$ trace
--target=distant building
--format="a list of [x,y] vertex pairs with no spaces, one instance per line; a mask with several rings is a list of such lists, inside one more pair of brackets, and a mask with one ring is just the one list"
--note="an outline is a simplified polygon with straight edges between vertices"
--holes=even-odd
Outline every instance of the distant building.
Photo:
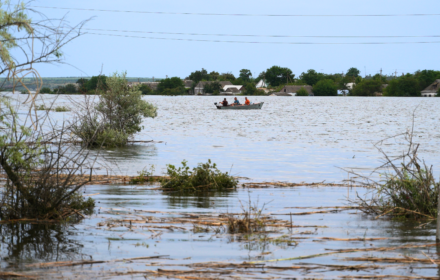
[[240,85],[225,85],[223,88],[224,91],[227,92],[231,92],[236,94],[240,94],[244,90],[244,86]]
[[[280,93],[286,94],[290,94],[290,95],[291,96],[295,96],[298,91],[302,88],[306,89],[306,90],[309,94],[310,95],[314,95],[312,86],[308,85],[286,85],[288,86],[284,86],[281,90]],[[289,96],[289,95],[277,95],[278,96]]]
[[267,88],[267,85],[263,79],[261,79],[256,85],[257,88]]
[[352,90],[356,84],[354,83],[347,83],[346,85],[347,89]]
[[438,79],[435,81],[425,89],[422,91],[421,92],[421,96],[424,97],[435,97],[440,88],[440,79]]
[[[204,89],[205,85],[208,84],[212,83],[212,81],[202,81],[198,83],[194,90],[194,94],[196,95],[200,95],[205,94]],[[233,84],[229,81],[221,81],[219,82],[222,88],[223,88],[227,85],[231,85]]]

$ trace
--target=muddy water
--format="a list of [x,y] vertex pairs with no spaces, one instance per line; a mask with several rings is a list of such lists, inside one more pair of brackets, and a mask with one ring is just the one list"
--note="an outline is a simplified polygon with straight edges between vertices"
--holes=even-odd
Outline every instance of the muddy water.
[[[388,247],[412,244],[422,245],[434,242],[434,224],[418,228],[419,223],[405,223],[383,219],[373,220],[355,210],[299,216],[293,215],[293,225],[303,226],[291,230],[274,228],[265,236],[256,235],[250,239],[221,232],[195,232],[192,224],[170,224],[180,228],[153,228],[121,221],[148,218],[164,222],[158,226],[168,226],[166,218],[180,217],[186,213],[205,215],[239,212],[241,204],[249,200],[265,203],[264,212],[270,214],[283,214],[315,210],[288,208],[302,207],[341,206],[347,204],[347,196],[353,199],[357,192],[365,194],[365,189],[329,188],[294,188],[240,189],[236,192],[211,194],[200,197],[167,194],[144,186],[88,186],[84,195],[94,194],[98,204],[92,216],[75,225],[41,225],[25,224],[1,225],[0,269],[39,275],[43,278],[106,276],[111,272],[126,272],[132,270],[182,269],[182,265],[203,262],[240,262],[289,258],[322,253],[337,249]],[[378,141],[402,132],[411,126],[413,112],[416,107],[415,129],[417,142],[421,143],[420,156],[438,169],[440,136],[438,107],[440,99],[406,98],[308,98],[254,97],[251,101],[265,101],[264,109],[253,111],[218,111],[213,105],[220,97],[149,97],[144,98],[159,107],[159,117],[144,121],[145,129],[136,136],[136,140],[155,140],[163,143],[137,145],[122,149],[105,150],[103,154],[118,174],[135,174],[147,165],[156,165],[155,173],[160,174],[168,163],[175,164],[186,158],[191,166],[211,158],[222,170],[257,181],[341,181],[348,175],[338,167],[351,168],[367,172],[379,164],[380,155],[372,145]],[[308,270],[267,272],[264,277],[326,277],[333,278],[344,275],[408,275],[438,276],[438,266],[427,264],[381,264],[381,268],[353,271]],[[437,260],[439,252],[433,248],[404,249],[387,252],[360,252],[337,254],[302,260],[282,261],[273,264],[281,266],[298,265],[302,263],[356,265],[365,263],[346,261],[348,257],[396,257],[409,256],[424,259],[422,252]],[[84,266],[39,270],[29,264],[67,260],[109,260],[113,262]],[[398,154],[405,148],[404,141],[399,140],[384,142],[382,147],[392,154]],[[389,238],[384,240],[366,241],[325,241],[321,237],[352,238]],[[151,256],[168,255],[164,258],[126,262],[114,262],[122,259]],[[65,96],[57,98],[56,105],[71,105],[71,101]],[[68,119],[71,113],[51,113],[57,120]],[[43,99],[48,102],[55,97],[42,94]],[[262,276],[258,273],[245,276],[251,279]],[[272,215],[277,218],[289,220],[290,216]],[[268,241],[267,238],[284,240],[279,242]],[[133,278],[144,276],[136,273]],[[12,98],[24,98],[18,94]],[[72,96],[77,101],[81,96]]]
[[[297,209],[288,207],[330,207],[347,205],[347,196],[353,198],[357,192],[364,193],[364,189],[298,187],[294,188],[240,189],[236,192],[212,194],[200,197],[165,194],[145,186],[87,186],[86,194],[99,194],[94,196],[98,203],[95,214],[78,224],[50,226],[36,225],[2,225],[1,266],[4,271],[21,271],[50,278],[55,277],[84,277],[88,275],[116,277],[115,272],[139,271],[163,269],[182,269],[182,265],[195,263],[260,261],[326,253],[328,250],[398,246],[412,244],[420,245],[434,243],[434,224],[418,229],[419,223],[404,223],[385,220],[371,220],[355,210],[299,216],[293,214],[292,223],[299,228],[292,229],[268,228],[269,233],[249,237],[229,234],[225,232],[195,232],[192,224],[170,224],[174,229],[159,228],[167,224],[165,219],[186,214],[203,215],[234,213],[240,212],[241,204],[247,205],[247,201],[258,202],[265,214],[281,214],[316,211],[312,209]],[[267,272],[265,276],[317,276],[335,277],[343,275],[371,275],[378,273],[385,275],[413,275],[436,276],[438,271],[435,265],[426,264],[394,265],[379,269],[362,271],[301,271]],[[430,249],[405,249],[388,252],[357,252],[331,255],[302,260],[280,261],[270,265],[287,266],[303,264],[346,265],[362,264],[357,262],[347,262],[344,258],[369,256],[382,257],[400,257],[404,255],[423,259],[422,251],[432,258],[436,258],[437,252],[434,246]],[[76,267],[38,269],[27,265],[35,263],[74,260],[110,261],[158,255],[167,255],[161,259],[126,262],[114,262]],[[389,238],[385,240],[367,241],[323,241],[321,237],[350,238]],[[139,220],[148,217],[148,221],[155,220],[158,224],[131,224],[117,221]],[[291,216],[271,215],[275,217],[289,220]],[[266,241],[268,237],[285,241]]]
[[[440,99],[432,98],[365,98],[341,97],[251,97],[252,102],[265,102],[262,110],[237,111],[217,110],[213,103],[220,101],[224,97],[196,97],[186,96],[180,97],[147,96],[143,98],[159,107],[158,118],[144,120],[144,130],[136,136],[136,140],[153,140],[165,142],[149,145],[138,145],[122,149],[108,150],[103,153],[119,174],[135,175],[146,166],[155,165],[157,174],[163,173],[167,164],[178,165],[185,158],[191,167],[210,159],[218,164],[221,169],[239,176],[249,177],[255,180],[281,180],[293,182],[340,181],[347,178],[347,173],[339,168],[353,168],[361,172],[367,172],[380,165],[381,155],[373,145],[379,141],[406,131],[411,128],[414,113],[416,141],[421,144],[419,155],[429,164],[434,165],[437,175],[440,164],[440,115],[439,111]],[[400,155],[406,146],[402,139],[384,141],[381,146],[390,155]],[[56,106],[74,107],[72,101],[81,101],[83,96],[57,97]],[[52,95],[41,95],[36,104],[49,103],[56,98]],[[59,120],[68,119],[70,113],[53,113],[54,118]],[[23,100],[25,96],[16,94],[13,98]]]

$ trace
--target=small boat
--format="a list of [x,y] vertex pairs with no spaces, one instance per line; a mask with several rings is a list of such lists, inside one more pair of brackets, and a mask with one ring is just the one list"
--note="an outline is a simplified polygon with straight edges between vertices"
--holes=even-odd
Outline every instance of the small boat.
[[224,110],[246,110],[257,109],[261,109],[264,103],[265,102],[255,103],[254,103],[250,105],[236,105],[234,106],[230,105],[226,106],[218,105],[217,101],[216,103],[214,103],[217,108],[217,109]]

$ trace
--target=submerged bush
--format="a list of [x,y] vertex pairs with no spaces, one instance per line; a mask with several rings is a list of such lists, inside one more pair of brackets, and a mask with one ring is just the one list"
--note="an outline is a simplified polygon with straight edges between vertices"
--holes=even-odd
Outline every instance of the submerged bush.
[[297,91],[296,96],[309,96],[309,94],[307,90],[303,87],[302,87]]
[[82,140],[83,145],[90,147],[96,146],[117,147],[125,146],[130,138],[136,133],[141,131],[143,127],[141,124],[144,118],[149,117],[153,118],[157,116],[157,108],[153,105],[143,100],[141,93],[137,88],[132,88],[128,87],[125,73],[120,76],[116,74],[106,79],[106,91],[100,92],[98,101],[96,105],[91,101],[86,100],[86,104],[81,108],[72,122],[72,133]]
[[[68,144],[60,145],[65,138],[64,131],[53,125],[49,131],[46,124],[47,114],[43,117],[38,116],[37,121],[32,122],[21,119],[10,103],[0,97],[0,170],[7,176],[7,182],[0,192],[0,220],[22,219],[55,220],[64,220],[70,217],[82,217],[78,211],[90,210],[94,205],[93,199],[83,199],[80,190],[90,179],[83,176],[82,171],[83,166],[89,163],[87,159],[88,155],[87,150],[74,148]],[[56,145],[44,144],[51,141],[59,141]]]
[[401,157],[389,157],[382,149],[378,148],[380,152],[384,155],[385,163],[377,169],[385,168],[391,171],[384,173],[378,173],[379,176],[384,179],[377,181],[367,177],[361,176],[361,178],[366,179],[368,185],[373,188],[373,196],[367,200],[359,197],[358,203],[363,211],[369,214],[380,215],[392,215],[404,218],[434,218],[438,215],[437,210],[440,186],[440,182],[436,181],[433,174],[432,166],[429,167],[422,161],[417,156],[419,145],[413,142],[413,132],[407,132],[404,136],[408,144],[408,149]]
[[167,165],[167,173],[170,179],[163,186],[163,188],[169,188],[182,191],[198,191],[221,190],[228,190],[235,189],[238,183],[236,179],[227,173],[224,173],[217,169],[216,163],[211,163],[211,159],[206,163],[199,163],[199,165],[191,170],[187,165],[187,161],[182,161],[182,167],[177,168],[173,165]]

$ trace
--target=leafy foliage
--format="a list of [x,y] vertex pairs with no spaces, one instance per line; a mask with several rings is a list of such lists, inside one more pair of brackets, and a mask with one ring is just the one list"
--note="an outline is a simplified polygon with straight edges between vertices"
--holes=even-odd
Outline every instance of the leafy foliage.
[[357,96],[375,96],[376,91],[377,92],[382,92],[382,83],[380,79],[374,79],[370,80],[364,80],[355,86],[353,90],[352,91],[352,95]]
[[125,146],[127,142],[135,133],[140,132],[143,127],[141,125],[143,118],[149,117],[153,118],[157,116],[157,111],[156,107],[142,99],[141,92],[136,88],[129,88],[125,79],[126,75],[125,73],[120,76],[115,74],[107,79],[107,91],[101,93],[99,97],[99,103],[95,106],[88,104],[82,111],[78,113],[77,117],[72,123],[72,132],[83,141],[83,144],[89,146],[105,146],[110,147]]
[[186,191],[195,192],[213,190],[228,190],[235,189],[238,183],[236,179],[227,173],[222,173],[217,167],[215,163],[211,163],[211,159],[206,163],[201,163],[196,167],[191,170],[186,161],[182,161],[182,167],[177,168],[173,165],[167,165],[167,173],[170,178],[168,182],[163,185],[163,188],[169,188],[181,191]]
[[417,80],[413,75],[409,74],[406,75],[390,81],[388,87],[384,90],[384,95],[389,96],[419,96],[421,95],[418,81]]
[[51,94],[52,93],[51,89],[47,87],[43,87],[40,91],[40,93],[47,94]]
[[293,83],[294,76],[295,76],[289,68],[285,68],[277,66],[274,66],[266,70],[265,75],[266,79],[268,82],[272,87],[276,87],[282,84],[288,83],[288,81],[292,81]]
[[206,83],[204,86],[204,92],[207,93],[214,94],[218,94],[223,90],[222,86],[219,82],[215,81],[214,82]]
[[360,73],[360,71],[356,68],[353,67],[351,68],[347,71],[346,76],[354,77],[358,77]]
[[171,77],[173,78],[162,79],[158,85],[157,91],[161,94],[166,95],[180,95],[185,93],[185,89],[183,81],[180,78],[176,77]]
[[307,90],[303,87],[301,88],[296,92],[296,96],[309,96],[309,94]]
[[252,74],[250,70],[246,69],[242,69],[241,71],[240,69],[240,73],[239,77],[244,81],[249,82],[251,77],[252,77]]
[[313,87],[313,91],[315,95],[316,96],[337,96],[337,87],[332,79],[325,79],[320,81]]
[[325,74],[316,72],[315,70],[311,69],[310,69],[305,73],[303,72],[300,77],[301,81],[302,80],[308,85],[314,86],[316,83],[325,78]]
[[244,94],[249,95],[266,95],[266,93],[262,90],[257,89],[255,84],[251,82],[249,82],[244,85],[245,89],[245,90]]

